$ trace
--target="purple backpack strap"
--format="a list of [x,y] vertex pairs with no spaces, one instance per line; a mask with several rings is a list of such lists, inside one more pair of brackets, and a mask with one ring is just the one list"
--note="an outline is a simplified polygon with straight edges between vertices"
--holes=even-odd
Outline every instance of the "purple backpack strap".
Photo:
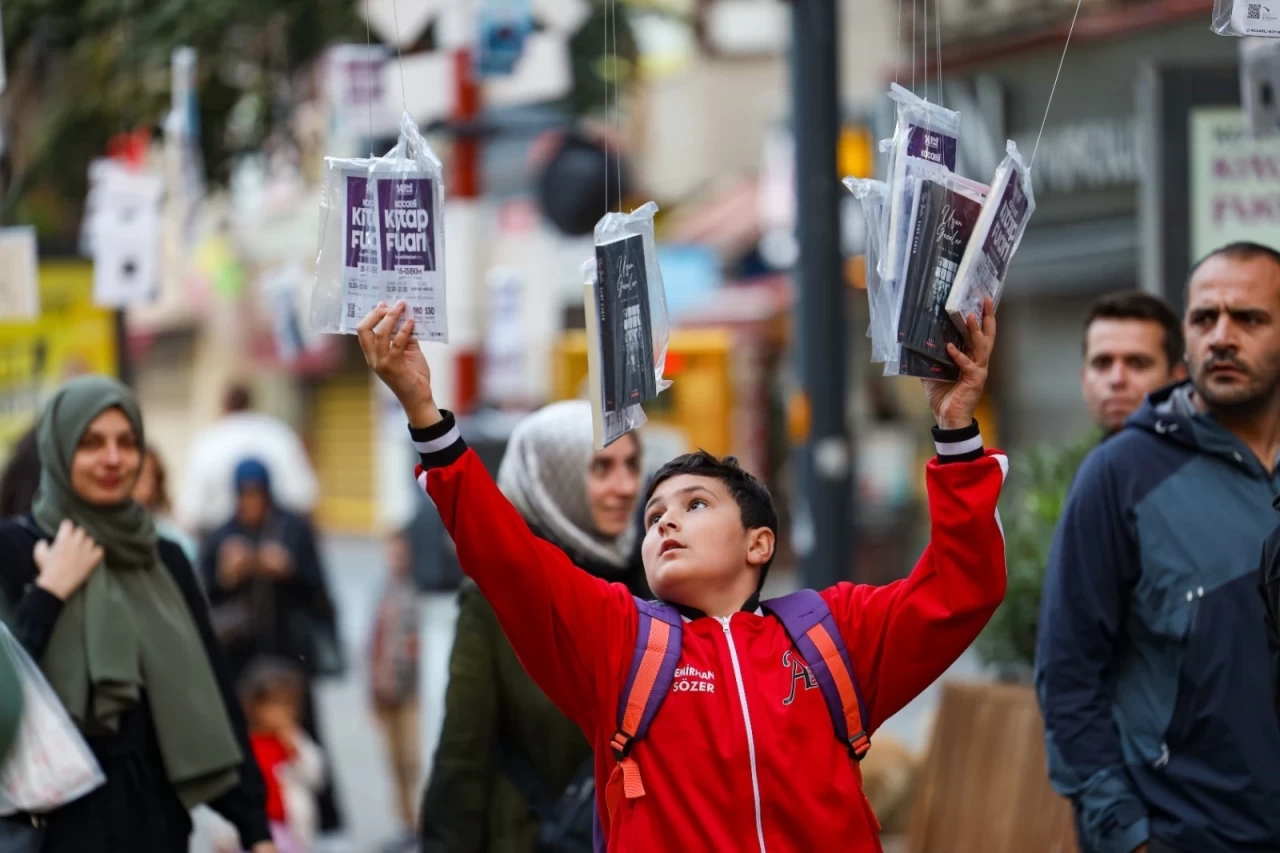
[[617,713],[617,725],[621,729],[626,711],[648,644],[653,621],[658,620],[669,626],[669,637],[665,654],[645,707],[644,713],[636,730],[628,733],[633,741],[643,738],[674,681],[675,670],[681,653],[683,619],[675,608],[658,601],[646,601],[635,598],[639,618],[637,634],[632,663],[619,702]]
[[[610,745],[616,759],[621,764],[635,764],[626,760],[636,742],[646,736],[649,727],[668,693],[673,682],[682,647],[683,619],[675,608],[658,601],[646,601],[635,598],[638,615],[638,628],[631,666],[619,700],[616,721],[617,730]],[[666,635],[664,649],[647,696],[643,701],[643,711],[631,732],[627,730],[626,718],[646,654],[650,652],[650,640],[654,633],[655,623],[661,623]],[[593,846],[596,853],[604,853],[606,846],[600,812],[594,814]]]
[[[865,727],[867,711],[844,641],[828,605],[818,592],[806,589],[775,599],[762,602],[761,606],[780,620],[800,655],[809,666],[821,690],[833,723],[836,737],[849,748],[854,757],[860,760],[870,746]],[[856,704],[847,708],[841,697],[841,681],[851,688]],[[838,674],[832,672],[828,662],[834,659],[843,665],[844,673]],[[829,647],[825,655],[817,643]],[[829,654],[832,647],[836,655]],[[856,730],[850,731],[851,723]]]

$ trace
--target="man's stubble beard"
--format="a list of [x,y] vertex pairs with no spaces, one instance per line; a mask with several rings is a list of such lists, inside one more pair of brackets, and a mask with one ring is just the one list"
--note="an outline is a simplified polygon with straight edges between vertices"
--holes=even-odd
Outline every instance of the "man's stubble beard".
[[1212,414],[1231,420],[1245,420],[1258,417],[1274,409],[1280,401],[1280,354],[1276,354],[1266,363],[1263,375],[1259,376],[1257,370],[1245,370],[1247,386],[1228,395],[1220,395],[1208,389],[1204,379],[1208,368],[1203,368],[1193,376],[1192,383],[1196,393]]

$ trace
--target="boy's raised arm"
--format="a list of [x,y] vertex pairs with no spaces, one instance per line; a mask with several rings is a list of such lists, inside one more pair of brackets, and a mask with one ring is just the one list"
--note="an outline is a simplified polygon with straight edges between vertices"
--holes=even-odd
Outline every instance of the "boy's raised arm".
[[406,320],[398,333],[390,334],[403,310],[403,303],[391,309],[380,305],[359,326],[358,333],[366,361],[400,401],[409,419],[410,431],[423,462],[418,471],[419,483],[429,492],[455,544],[461,568],[480,587],[528,674],[564,713],[589,732],[596,731],[599,685],[613,684],[617,661],[626,659],[635,641],[637,614],[626,587],[609,584],[576,567],[561,550],[534,535],[514,507],[504,497],[475,453],[467,448],[450,413],[439,410],[432,397],[429,366],[416,341],[412,340],[412,320]]
[[973,415],[984,389],[995,332],[994,306],[987,300],[981,327],[970,317],[971,358],[949,345],[950,354],[962,371],[957,383],[922,380],[938,426],[933,432],[939,456],[927,466],[927,484],[931,531],[929,544],[908,578],[880,587],[842,583],[823,593],[841,629],[867,708],[869,733],[935,681],[975,639],[1003,599],[1006,582],[1004,542],[996,507],[1008,462],[999,452],[985,450]]

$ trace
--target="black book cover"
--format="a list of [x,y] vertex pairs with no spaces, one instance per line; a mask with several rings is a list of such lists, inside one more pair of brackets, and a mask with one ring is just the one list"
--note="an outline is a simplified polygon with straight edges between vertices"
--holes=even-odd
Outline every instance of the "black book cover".
[[904,349],[955,368],[946,350],[947,342],[963,348],[965,344],[963,336],[946,312],[946,304],[958,267],[981,212],[981,203],[942,184],[931,181],[922,181],[905,284],[906,290],[899,326],[901,343]]
[[655,398],[657,387],[643,237],[636,235],[596,247],[599,318],[599,339],[602,357],[601,374],[604,411],[614,413]]

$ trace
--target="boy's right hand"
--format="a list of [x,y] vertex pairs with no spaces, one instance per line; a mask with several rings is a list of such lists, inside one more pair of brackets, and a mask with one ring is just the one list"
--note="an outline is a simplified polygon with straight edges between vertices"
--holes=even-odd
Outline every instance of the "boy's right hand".
[[367,315],[357,328],[357,334],[366,362],[398,399],[407,415],[411,427],[426,428],[440,422],[443,418],[432,397],[430,368],[418,343],[412,336],[414,320],[407,318],[397,334],[392,335],[392,331],[407,307],[402,300],[392,307],[381,304]]

